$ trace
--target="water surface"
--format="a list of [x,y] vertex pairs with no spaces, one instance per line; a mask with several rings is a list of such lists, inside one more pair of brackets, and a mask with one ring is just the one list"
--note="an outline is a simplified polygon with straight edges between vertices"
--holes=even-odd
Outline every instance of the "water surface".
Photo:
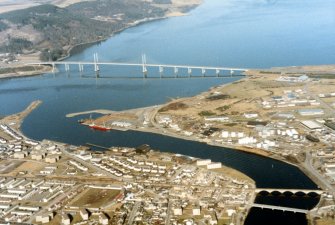
[[[148,63],[181,64],[252,68],[314,64],[332,64],[335,59],[335,2],[331,0],[318,1],[290,0],[208,0],[199,7],[191,12],[189,16],[157,21],[129,29],[100,44],[82,50],[67,60],[93,60],[93,53],[98,52],[100,61],[140,62],[141,54],[146,53]],[[32,100],[41,99],[44,103],[26,118],[21,129],[26,135],[37,140],[50,139],[79,145],[89,142],[106,146],[135,146],[146,143],[157,149],[220,161],[247,174],[254,179],[259,187],[316,188],[314,183],[295,167],[270,159],[241,152],[158,135],[130,131],[126,132],[113,131],[108,133],[96,132],[79,125],[76,120],[80,118],[65,118],[67,113],[97,109],[121,110],[164,103],[171,98],[195,95],[214,86],[238,79],[173,79],[151,80],[95,79],[92,67],[86,66],[83,74],[78,73],[78,67],[72,67],[70,73],[66,73],[60,66],[59,73],[19,79],[0,80],[0,116],[22,111]],[[141,76],[141,68],[101,67],[101,76]],[[279,216],[276,224],[307,224],[302,218],[288,216],[292,223],[286,221],[287,217]],[[257,219],[264,217],[256,213],[256,218],[249,219],[247,224],[272,224]],[[163,72],[167,76],[174,75],[170,69]],[[157,75],[157,71],[150,70],[148,75]],[[199,75],[201,71],[194,71],[194,75]],[[285,219],[280,222],[280,217]]]

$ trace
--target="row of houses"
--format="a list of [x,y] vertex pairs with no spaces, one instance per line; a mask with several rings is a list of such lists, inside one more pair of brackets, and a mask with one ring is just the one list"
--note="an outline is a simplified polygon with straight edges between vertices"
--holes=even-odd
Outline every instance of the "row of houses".
[[4,132],[8,134],[12,137],[17,140],[21,140],[23,139],[21,135],[20,135],[7,125],[3,124],[0,125],[0,126]]

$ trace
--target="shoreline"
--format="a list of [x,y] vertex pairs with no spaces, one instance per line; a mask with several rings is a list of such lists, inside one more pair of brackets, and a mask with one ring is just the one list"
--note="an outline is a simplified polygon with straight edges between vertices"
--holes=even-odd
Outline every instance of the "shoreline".
[[[82,46],[89,45],[93,45],[102,42],[106,41],[111,38],[121,33],[127,29],[139,26],[143,24],[144,24],[161,20],[164,20],[169,18],[185,16],[189,15],[187,11],[186,13],[177,11],[175,12],[169,12],[164,15],[165,16],[159,17],[148,17],[140,20],[136,20],[131,23],[129,23],[124,27],[117,30],[113,32],[107,37],[92,41],[78,44],[75,45],[66,50],[66,55],[56,60],[55,62],[60,61],[62,61],[72,56],[72,52],[77,48],[84,47]],[[52,72],[52,68],[49,70],[43,70],[45,69],[38,70],[33,72],[35,73],[24,72],[20,72],[23,74],[8,73],[0,74],[0,80],[6,78],[17,78],[31,76],[35,76],[50,72]],[[191,5],[189,10],[192,10],[202,4],[202,2],[198,4]],[[24,66],[27,64],[25,63],[19,63],[21,64],[16,64],[17,67]],[[42,62],[39,58],[37,62]],[[2,67],[5,68],[12,68],[10,67]],[[52,61],[50,61],[51,65]],[[15,76],[11,75],[15,74]]]
[[[227,145],[215,143],[211,143],[204,141],[199,140],[195,138],[190,138],[183,136],[179,136],[175,134],[162,132],[153,130],[139,129],[128,129],[131,130],[143,132],[149,132],[168,136],[182,139],[192,141],[205,143],[209,145],[237,150],[246,152],[252,154],[261,155],[259,156],[267,157],[284,162],[297,167],[301,170],[305,169],[301,165],[294,163],[286,161],[284,158],[273,155],[263,150],[259,149],[254,149],[246,147],[241,146]],[[176,16],[184,16],[188,14],[180,14],[178,15],[173,15],[169,16],[167,15],[162,17],[152,18],[146,18],[142,20],[138,21],[134,21],[134,23],[127,26],[116,31],[112,33],[109,37],[97,40],[91,42],[83,43],[73,46],[68,50],[68,54],[62,58],[56,61],[61,61],[72,56],[71,51],[78,47],[85,45],[94,44],[105,41],[114,36],[124,31],[129,28],[135,27],[141,25],[145,23],[152,22],[165,19]],[[5,75],[4,77],[0,76],[0,78],[16,78],[28,76],[33,76],[43,74],[45,71],[38,72],[38,71],[32,74],[22,74],[15,76]],[[278,69],[278,67],[274,67],[269,70],[274,70]],[[309,175],[305,172],[304,172],[307,176]],[[244,78],[240,80],[248,79]],[[227,84],[229,85],[233,83]],[[293,66],[290,67],[293,68]],[[119,129],[122,130],[124,129]]]
[[[268,155],[266,156],[253,151],[248,150],[244,148],[240,148],[231,146],[220,145],[214,144],[210,144],[206,142],[203,142],[209,145],[213,145],[218,147],[222,147],[229,148],[233,150],[237,150],[244,151],[250,154],[254,154],[259,155],[263,157],[267,157],[272,159],[281,161],[288,164],[295,166],[301,170],[306,176],[310,178],[319,186],[318,182],[317,182],[308,175],[305,170],[302,169],[299,165],[293,164],[283,160],[283,159],[276,158]],[[13,116],[20,115],[20,123],[17,123],[18,126],[17,129],[25,138],[29,139],[22,132],[20,128],[21,123],[23,122],[26,117],[27,116],[42,103],[42,102],[38,100],[33,102],[23,111],[16,114]],[[241,177],[246,177],[253,181],[255,185],[256,188],[258,188],[256,182],[251,178],[245,174],[238,170],[227,166],[223,164],[222,168],[225,168],[230,170],[233,174],[237,174]],[[201,141],[197,140],[189,138],[190,139],[184,138],[180,138],[192,141],[200,142]],[[163,135],[172,136],[171,134],[163,133],[165,134],[159,133],[157,130],[157,133]],[[148,132],[150,131],[142,131],[139,129],[135,131]],[[12,115],[10,115],[9,119]],[[179,138],[181,137],[177,137],[175,138]]]
[[[251,148],[244,146],[228,145],[210,142],[204,141],[199,140],[199,139],[176,134],[177,133],[170,132],[166,130],[163,131],[159,130],[153,123],[153,128],[123,128],[113,127],[114,130],[122,131],[126,131],[130,130],[132,131],[152,133],[175,138],[202,143],[209,145],[223,148],[227,148],[244,152],[251,154],[254,154],[259,156],[271,158],[272,159],[281,161],[299,168],[300,169],[299,165],[291,162],[285,161],[285,159],[281,157],[272,154],[264,150],[260,149]],[[109,113],[121,113],[136,112],[137,110],[150,109],[155,111],[151,116],[153,119],[156,115],[159,109],[165,106],[170,103],[163,103],[163,104],[145,107],[135,108],[126,110],[118,111],[109,110],[103,109],[99,109],[91,110],[80,112],[76,112],[65,115],[67,117],[74,117],[88,114],[93,113],[98,113],[103,115],[103,116]],[[233,85],[233,83],[226,83],[228,84],[219,85],[222,87]],[[210,89],[202,92],[196,95],[204,94],[209,92],[211,88]],[[237,81],[246,80],[250,78],[247,76]],[[187,97],[185,98],[192,98],[196,96]],[[82,124],[87,126],[89,125],[84,123]]]
[[21,134],[23,134],[21,130],[21,126],[26,117],[36,109],[43,103],[41,100],[36,100],[32,102],[24,109],[24,110],[17,113],[5,116],[1,119],[4,121],[8,123],[12,123],[14,125],[12,125],[15,129],[20,131]]
[[[124,128],[112,126],[111,128],[117,130],[123,131],[130,130],[141,132],[148,132],[180,139],[191,141],[204,143],[206,144],[223,148],[228,148],[234,150],[242,151],[247,153],[269,158],[280,161],[293,166],[297,168],[308,177],[320,188],[327,191],[327,188],[320,177],[314,175],[315,171],[308,168],[304,163],[297,158],[299,156],[281,155],[277,152],[269,151],[253,147],[239,146],[240,145],[221,144],[213,141],[207,140],[202,140],[196,137],[191,137],[174,132],[172,130],[166,129],[156,124],[154,120],[159,109],[173,102],[173,101],[161,105],[151,106],[151,111],[149,111],[150,122],[153,127],[141,127],[138,125],[133,125],[129,127]],[[126,110],[122,111],[117,111],[117,117],[122,117],[122,113],[127,113],[131,112],[141,114],[148,113],[148,111],[141,111],[141,108],[135,109]],[[197,96],[210,93],[213,89],[218,87],[213,87],[208,90],[200,93],[194,96],[182,98],[183,102],[186,99],[191,99]],[[254,77],[260,76],[263,70],[248,71],[247,75],[254,75]],[[320,66],[305,66],[302,68],[309,67],[319,67],[321,68],[328,67],[332,68],[335,67],[334,65],[324,65]],[[296,67],[284,67],[290,75],[290,70],[296,70]],[[248,80],[249,79],[253,79],[252,76],[248,76],[239,80],[239,82]],[[234,82],[218,86],[219,87],[225,87],[229,86],[234,85]],[[273,68],[265,70],[267,71],[278,70],[278,68]],[[97,124],[108,121],[109,120],[104,121],[102,118]],[[304,70],[312,73],[313,75],[312,70]],[[253,74],[258,71],[258,74]],[[113,118],[113,115],[110,116]]]
[[[215,143],[203,140],[198,139],[193,137],[189,137],[168,131],[169,130],[160,130],[155,126],[151,127],[153,128],[148,127],[130,128],[126,128],[114,127],[111,129],[119,131],[131,131],[151,133],[170,137],[174,138],[206,144],[212,146],[240,151],[250,154],[254,154],[258,156],[269,158],[283,162],[296,167],[303,171],[305,175],[312,179],[316,184],[318,183],[304,172],[300,164],[288,161],[282,157],[264,150],[250,147],[224,144]],[[135,112],[138,110],[149,109],[157,111],[152,117],[154,117],[159,109],[169,103],[164,103],[164,104],[138,108],[131,109],[119,111],[108,110],[104,109],[99,109],[80,112],[70,113],[64,116],[69,117],[75,117],[85,115],[92,113],[97,113],[103,116],[108,115],[108,113],[124,113]],[[233,83],[229,83],[220,86],[234,85]],[[239,80],[239,81],[249,79],[249,77],[246,77]],[[200,94],[207,93],[209,90],[199,93]],[[84,122],[82,125],[88,126],[89,124]],[[186,97],[186,98],[191,98],[195,96]]]
[[[163,133],[156,130],[131,129],[123,130],[125,129],[114,129],[120,131],[125,131],[130,130],[140,132],[145,132],[157,134],[171,137],[194,142],[203,143],[212,146],[223,148],[227,148],[236,151],[240,151],[244,152],[248,154],[252,154],[263,157],[268,158],[282,162],[296,167],[300,170],[316,184],[320,188],[322,186],[316,177],[312,176],[306,168],[300,163],[293,163],[285,160],[285,159],[274,154],[270,154],[264,150],[260,149],[254,149],[241,146],[226,145],[222,144],[214,143],[210,143],[198,140],[198,139],[175,135],[171,133]],[[3,120],[9,123],[16,121],[14,125],[13,125],[15,129],[19,131],[21,135],[28,139],[31,139],[25,135],[21,129],[21,125],[27,116],[42,104],[42,101],[36,100],[31,103],[22,111],[18,113],[12,115],[6,116],[1,120]],[[223,166],[243,175],[247,177],[255,183],[256,188],[258,188],[255,181],[247,175],[236,169],[228,167],[223,164]]]
[[[44,65],[40,65],[43,67],[40,69],[39,69],[32,71],[18,71],[6,73],[0,74],[0,80],[2,79],[6,79],[19,78],[36,76],[47,73],[51,73],[52,71],[52,67]],[[0,69],[14,69],[21,70],[19,69],[26,66],[25,64],[23,65],[17,65],[9,67],[4,67]]]
[[[24,109],[24,110],[14,114],[8,115],[1,119],[1,120],[6,122],[7,123],[12,123],[12,127],[17,131],[25,138],[30,140],[34,140],[28,137],[22,132],[21,127],[22,124],[26,118],[30,114],[40,106],[43,102],[40,100],[36,100],[32,102]],[[235,174],[238,174],[239,177],[243,177],[248,180],[254,183],[256,189],[256,183],[252,178],[240,171],[234,168],[229,167],[223,164],[221,169],[226,169]],[[64,144],[68,144],[70,143],[58,142],[59,141],[50,140],[50,141],[59,143]],[[166,152],[169,154],[178,154],[176,153]],[[109,146],[108,149],[112,148],[114,146]],[[160,149],[156,149],[158,150],[153,150],[156,151],[160,151]],[[185,156],[190,157],[192,156],[185,155]],[[137,131],[139,130],[134,130]],[[189,140],[192,141],[194,140]],[[106,150],[109,151],[111,150]]]
[[[154,22],[161,20],[163,20],[175,17],[187,16],[190,14],[186,13],[179,12],[175,12],[173,13],[168,13],[165,15],[161,17],[149,17],[129,23],[124,27],[117,30],[111,33],[108,37],[99,39],[97,40],[84,43],[77,44],[73,46],[70,47],[67,51],[67,55],[63,57],[56,60],[57,61],[61,61],[66,59],[72,56],[72,51],[76,49],[77,48],[87,45],[92,45],[97,44],[97,43],[106,41],[114,36],[119,34],[128,29],[136,27],[147,23]],[[201,3],[190,9],[191,10],[192,10],[199,6]]]
[[[55,165],[61,169],[64,163],[60,161],[64,160],[67,166],[66,161],[72,162],[73,165],[82,166],[78,168],[89,168],[82,171],[78,179],[73,179],[76,177],[71,177],[72,174],[63,175],[65,174],[58,172],[56,172],[49,175],[42,176],[43,180],[59,180],[64,182],[69,181],[68,185],[77,189],[82,187],[86,188],[87,186],[91,188],[119,190],[124,186],[132,182],[123,173],[119,176],[114,173],[107,170],[100,166],[101,162],[93,163],[80,158],[78,152],[84,151],[77,145],[71,146],[71,150],[64,148],[69,145],[63,142],[51,141],[45,139],[41,142],[28,138],[23,134],[20,128],[20,125],[28,115],[42,103],[39,99],[28,105],[24,110],[14,114],[9,115],[1,119],[5,127],[9,127],[13,132],[17,132],[20,138],[20,141],[26,143],[26,148],[37,145],[41,143],[48,143],[48,146],[57,146],[57,148],[51,151],[57,151],[61,156],[59,160],[51,165]],[[221,186],[211,185],[217,177],[220,180],[226,177],[225,182],[236,187],[234,194],[230,199],[234,199],[237,196],[244,198],[244,202],[239,203],[231,203],[228,201],[225,202],[225,207],[231,207],[240,204],[239,213],[241,213],[241,221],[244,222],[250,210],[252,204],[255,200],[255,191],[256,187],[255,182],[253,179],[236,169],[223,165],[219,168],[207,168],[197,164],[196,160],[201,158],[193,158],[191,163],[181,161],[179,163],[182,167],[188,168],[189,164],[195,165],[198,170],[197,173],[204,176],[214,176],[214,179],[208,184],[208,188],[212,188],[212,192],[215,193],[216,189],[222,191],[222,188],[227,188],[227,192],[229,187]],[[40,168],[31,166],[33,163],[42,162],[37,159],[16,159],[11,157],[4,160],[15,161],[26,163],[24,168],[27,173],[18,175],[17,174],[16,168],[2,176],[6,179],[8,176],[15,179],[30,179],[37,183],[41,179],[40,175],[36,175],[36,171],[40,170]],[[179,184],[171,183],[169,179],[163,184],[155,182],[148,184],[146,180],[140,180],[133,179],[134,184],[138,183],[141,185],[145,185],[149,188],[169,188],[173,190],[177,188],[182,191],[186,186],[184,183]],[[72,201],[70,202],[66,202],[62,201],[63,198],[58,197],[39,208],[40,210],[32,218],[43,213],[57,202],[61,205],[61,209],[67,209],[67,206],[77,199],[74,194],[66,197]],[[164,161],[157,160],[162,154],[157,150],[151,149],[151,151],[147,154],[150,161],[147,162],[164,163],[166,164],[157,164],[163,166],[166,170],[170,170],[172,166]],[[189,188],[198,190],[202,188],[206,190],[206,185],[201,185],[201,186],[191,183],[186,187]],[[179,157],[176,153],[166,152],[165,155],[171,157]],[[58,208],[54,207],[52,213],[57,217],[59,213]],[[115,154],[116,160],[125,158]],[[110,148],[110,152],[106,152],[106,156],[112,154],[112,150]],[[43,163],[41,167],[50,165],[46,160],[47,164]],[[79,196],[86,192],[81,190]],[[133,159],[129,153],[128,159]],[[248,188],[242,187],[240,186],[245,184]],[[99,175],[94,175],[93,172],[101,174],[97,177]],[[49,151],[46,155],[53,155]],[[29,204],[33,201],[26,200]],[[129,150],[126,146],[123,150]],[[87,175],[86,171],[89,171],[90,175]],[[14,199],[12,204],[18,204],[16,203]],[[191,202],[192,198],[186,199]],[[93,150],[87,150],[88,154],[90,152]],[[64,193],[62,192],[55,192],[58,194]],[[75,181],[72,186],[71,181]],[[56,188],[60,187],[58,183]],[[219,208],[223,208],[223,206],[218,206]],[[12,139],[8,139],[9,141],[13,141]],[[236,192],[236,190],[240,190],[240,192]],[[171,212],[169,208],[167,212]],[[51,220],[56,221],[52,217]],[[28,221],[36,221],[32,219]],[[64,170],[67,171],[68,167]],[[75,162],[78,164],[73,164]]]

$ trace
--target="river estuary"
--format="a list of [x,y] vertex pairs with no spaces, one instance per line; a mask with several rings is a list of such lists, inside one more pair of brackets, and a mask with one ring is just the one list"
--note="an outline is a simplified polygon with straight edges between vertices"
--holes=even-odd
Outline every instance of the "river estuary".
[[[335,59],[335,2],[331,0],[318,1],[290,0],[207,0],[187,16],[155,21],[131,28],[103,42],[84,49],[77,49],[75,54],[66,60],[75,61],[93,61],[93,53],[97,52],[101,61],[140,62],[142,53],[146,54],[148,63],[181,64],[254,68],[266,68],[276,66],[288,66],[314,64],[333,64]],[[171,79],[95,79],[93,68],[87,65],[81,75],[75,66],[67,74],[62,67],[58,73],[24,78],[0,80],[0,116],[15,113],[22,110],[31,102],[37,99],[43,100],[43,104],[27,117],[22,126],[23,133],[31,138],[39,140],[49,139],[78,145],[88,143],[92,143],[104,146],[127,146],[134,147],[145,143],[156,149],[204,158],[210,158],[241,171],[255,180],[258,187],[267,187],[312,189],[318,187],[296,167],[278,161],[230,149],[226,149],[160,135],[131,131],[123,132],[119,131],[103,132],[93,131],[77,123],[78,118],[65,118],[68,113],[97,109],[121,110],[164,103],[171,98],[195,95],[214,86],[234,81],[239,78]],[[305,215],[253,209],[247,218],[246,225],[267,225],[278,224],[303,225],[307,224]],[[274,198],[260,197],[257,201],[265,201],[275,204],[303,208],[311,208],[318,202],[318,198],[302,198],[280,197]],[[101,77],[122,76],[141,76],[141,69],[113,67],[101,67]],[[165,76],[173,75],[173,71],[165,70]],[[157,75],[158,71],[149,70],[149,75]],[[195,76],[202,71],[194,71]],[[187,71],[180,71],[181,75]]]

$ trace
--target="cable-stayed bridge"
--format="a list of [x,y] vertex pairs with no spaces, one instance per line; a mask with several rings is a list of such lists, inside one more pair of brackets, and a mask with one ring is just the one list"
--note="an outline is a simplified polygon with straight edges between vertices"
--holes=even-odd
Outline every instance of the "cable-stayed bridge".
[[[100,66],[112,66],[135,67],[140,67],[143,74],[142,78],[148,78],[148,68],[156,68],[160,75],[160,78],[168,78],[163,76],[164,70],[169,69],[173,69],[174,74],[176,78],[191,78],[198,77],[196,78],[207,77],[232,77],[243,76],[240,74],[249,70],[245,68],[222,67],[206,66],[180,65],[166,64],[159,64],[147,63],[145,54],[142,55],[142,63],[114,62],[102,62],[98,60],[98,54],[94,53],[93,57],[93,61],[60,61],[44,62],[40,62],[28,63],[28,65],[51,65],[54,71],[56,70],[56,66],[64,66],[65,71],[70,71],[70,66],[76,66],[80,72],[84,72],[84,66],[92,66],[93,70],[96,72],[96,76],[99,77]],[[187,75],[189,76],[178,77],[178,72],[182,69],[187,70]],[[201,70],[201,76],[192,76],[192,72],[195,70]],[[205,73],[209,71],[214,71],[215,75],[209,76]],[[230,74],[227,76],[222,76],[223,71]]]

